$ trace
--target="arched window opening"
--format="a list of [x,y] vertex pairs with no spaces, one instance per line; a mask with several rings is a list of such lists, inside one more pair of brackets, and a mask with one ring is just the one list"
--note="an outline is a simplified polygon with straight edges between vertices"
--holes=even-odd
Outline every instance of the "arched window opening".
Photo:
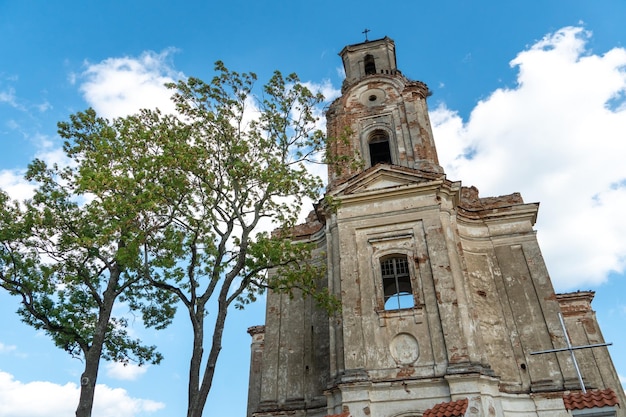
[[384,299],[384,310],[392,310],[410,308],[414,306],[414,300],[411,283],[408,262],[406,256],[395,256],[381,260],[381,268]]
[[376,74],[376,68],[374,56],[367,54],[364,59],[364,64],[365,74],[368,75],[372,74]]
[[379,163],[385,163],[390,164],[392,163],[391,156],[391,152],[389,144],[389,139],[387,134],[383,131],[376,131],[371,135],[369,143],[370,159],[371,167]]

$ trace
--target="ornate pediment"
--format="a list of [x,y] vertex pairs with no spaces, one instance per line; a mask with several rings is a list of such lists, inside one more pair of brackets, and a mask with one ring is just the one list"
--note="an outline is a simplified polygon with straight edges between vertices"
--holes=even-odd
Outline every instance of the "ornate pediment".
[[336,188],[332,194],[336,196],[357,194],[370,192],[378,190],[387,190],[415,185],[445,178],[442,174],[429,173],[409,168],[393,165],[383,164],[379,164],[349,179],[340,186]]

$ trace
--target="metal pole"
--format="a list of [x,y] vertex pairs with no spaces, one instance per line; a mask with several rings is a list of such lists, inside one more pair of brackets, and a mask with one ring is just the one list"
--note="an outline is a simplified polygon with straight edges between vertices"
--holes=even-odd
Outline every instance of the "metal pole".
[[580,386],[583,393],[586,393],[586,389],[584,383],[578,364],[575,357],[574,350],[592,348],[612,345],[612,343],[606,343],[589,345],[579,346],[572,346],[565,326],[563,318],[561,313],[559,311],[558,315],[560,322],[564,335],[566,341],[567,347],[563,348],[532,352],[530,353],[531,355],[569,351],[571,356],[572,361],[577,374]]
[[563,331],[564,335],[567,345],[568,350],[569,350],[578,378],[583,394],[586,393],[586,389],[584,383],[579,367],[576,360],[574,351],[571,344],[561,313],[559,311],[558,315]]

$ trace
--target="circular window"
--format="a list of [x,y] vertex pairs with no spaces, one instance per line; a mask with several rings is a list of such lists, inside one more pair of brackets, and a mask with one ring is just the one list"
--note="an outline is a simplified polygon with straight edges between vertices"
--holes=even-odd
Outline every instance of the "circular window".
[[384,90],[377,88],[369,88],[364,91],[360,93],[358,98],[360,102],[364,105],[369,107],[383,105],[386,97],[386,94]]

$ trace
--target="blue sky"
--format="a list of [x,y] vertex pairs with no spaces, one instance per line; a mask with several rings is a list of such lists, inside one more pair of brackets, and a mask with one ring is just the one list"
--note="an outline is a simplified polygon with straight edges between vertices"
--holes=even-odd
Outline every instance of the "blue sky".
[[[107,117],[120,116],[146,106],[169,106],[162,82],[188,76],[210,79],[213,62],[221,59],[232,70],[256,72],[262,83],[276,70],[298,73],[302,79],[333,97],[341,86],[341,61],[337,54],[345,45],[364,41],[363,30],[368,27],[370,40],[388,36],[396,41],[398,67],[408,77],[426,82],[433,92],[429,104],[439,156],[449,178],[478,187],[483,197],[519,191],[527,202],[542,202],[536,227],[546,262],[557,291],[596,290],[594,306],[620,376],[626,377],[626,336],[622,330],[626,315],[626,219],[622,212],[626,202],[626,7],[625,1],[401,1],[393,2],[322,0],[313,2],[259,1],[66,1],[0,0],[0,187],[18,198],[27,197],[31,187],[20,179],[28,162],[36,156],[51,161],[62,161],[55,123],[91,106]],[[18,301],[0,292],[0,417],[72,415],[76,404],[77,382],[83,363],[66,355],[45,337],[20,322],[15,312]],[[94,417],[164,416],[185,415],[189,327],[182,315],[171,328],[158,333],[135,326],[134,331],[149,343],[157,344],[166,357],[162,365],[139,369],[102,363]],[[264,321],[264,307],[260,302],[243,312],[232,311],[222,356],[205,415],[241,416],[245,413],[250,340],[246,328]]]

